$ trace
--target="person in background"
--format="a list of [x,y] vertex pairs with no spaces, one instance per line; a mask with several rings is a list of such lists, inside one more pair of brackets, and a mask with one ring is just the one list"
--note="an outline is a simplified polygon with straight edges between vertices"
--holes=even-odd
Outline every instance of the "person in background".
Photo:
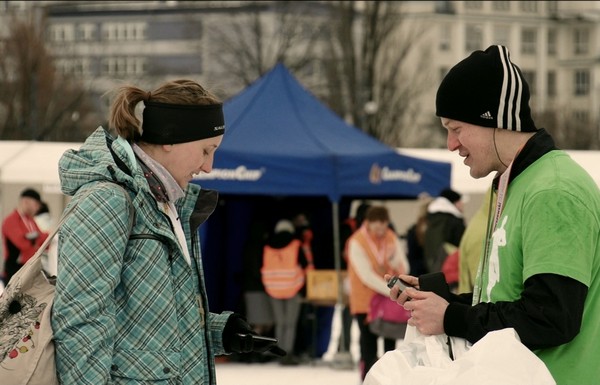
[[[363,200],[356,209],[355,215],[346,219],[340,226],[340,244],[342,248],[341,253],[341,270],[347,271],[348,267],[348,243],[349,239],[356,230],[362,226],[366,212],[371,204]],[[351,332],[353,317],[350,311],[349,304],[343,304],[341,311],[341,332],[338,341],[338,351],[350,352],[351,342]],[[342,284],[345,296],[349,296],[350,288],[349,278],[347,274]]]
[[[390,217],[387,208],[380,206],[372,206],[367,209],[363,223],[348,240],[348,273],[350,284],[350,291],[349,295],[350,311],[356,319],[360,332],[360,373],[362,379],[377,360],[377,346],[378,336],[369,330],[367,317],[372,296],[376,293],[386,295],[390,292],[384,279],[384,274],[406,274],[411,269],[398,237],[390,228]],[[396,341],[392,339],[384,339],[384,350],[388,351],[395,348]]]
[[16,208],[2,221],[2,232],[4,263],[3,278],[5,285],[8,284],[13,275],[33,256],[48,236],[48,233],[41,230],[35,221],[34,217],[42,205],[42,201],[39,192],[31,188],[26,188],[20,194]]
[[441,191],[438,197],[432,200],[427,209],[427,226],[425,231],[424,254],[427,269],[429,273],[438,272],[442,270],[442,266],[448,254],[444,244],[447,243],[458,247],[463,233],[465,229],[465,224],[463,216],[463,207],[462,196],[454,190],[448,188]]
[[[57,262],[58,242],[58,238],[54,237],[51,241],[46,251],[42,256],[42,267],[49,276],[57,276]],[[53,223],[47,203],[42,201],[39,209],[34,218],[36,223],[42,232],[46,233],[50,233],[54,224]]]
[[486,226],[490,212],[490,207],[494,207],[496,192],[490,187],[485,194],[480,206],[467,225],[460,242],[459,247],[459,270],[458,293],[468,293],[473,291],[475,284],[478,268],[482,255],[485,239]]
[[407,231],[406,236],[407,257],[411,267],[410,275],[419,276],[428,272],[427,266],[425,262],[424,250],[425,240],[425,234],[427,227],[427,208],[432,200],[429,196],[419,198],[419,209],[416,221]]
[[443,274],[451,292],[456,293],[458,289],[459,273],[460,252],[458,247],[449,243],[444,243],[444,249],[447,254],[442,265],[441,270]]
[[313,232],[310,226],[310,223],[305,213],[296,213],[292,220],[292,223],[295,229],[295,237],[301,241],[301,245],[304,255],[306,259],[307,263],[306,269],[314,269],[314,259],[313,255],[312,246]]
[[[274,319],[270,299],[266,292],[262,282],[261,271],[263,253],[263,249],[269,233],[269,226],[266,219],[262,219],[262,213],[256,216],[249,228],[249,235],[243,251],[242,280],[242,288],[244,299],[245,311],[244,313],[248,322],[257,334],[270,336],[273,335]],[[237,357],[240,361],[253,362],[263,362],[271,360],[273,356],[257,353],[253,354],[242,354]]]
[[[205,289],[198,229],[217,205],[217,193],[190,182],[195,174],[211,172],[216,149],[220,146],[225,128],[222,105],[218,98],[193,80],[179,79],[164,83],[150,92],[134,86],[120,87],[112,104],[109,123],[117,137],[100,127],[89,136],[79,150],[67,150],[58,162],[62,193],[72,197],[68,208],[77,205],[59,231],[58,274],[51,322],[55,340],[57,373],[61,384],[128,385],[165,382],[187,385],[216,385],[214,356],[236,352],[276,349],[271,343],[258,346],[252,337],[254,332],[241,316],[233,312],[211,313]],[[144,107],[140,117],[135,111],[138,104]]]
[[297,324],[301,306],[302,292],[305,286],[305,270],[308,265],[302,247],[302,242],[295,237],[295,229],[292,222],[286,219],[277,221],[273,232],[263,249],[263,262],[261,270],[262,280],[266,293],[270,296],[271,306],[273,311],[275,328],[275,336],[283,349],[290,353],[281,359],[281,365],[299,365],[299,360],[294,351]]
[[[390,296],[413,313],[408,322],[424,335],[445,334],[464,338],[474,344],[489,332],[512,327],[523,343],[544,362],[557,384],[596,384],[600,375],[597,359],[600,355],[600,329],[597,322],[600,317],[600,190],[588,173],[565,152],[556,148],[552,137],[545,129],[536,127],[529,106],[529,86],[519,67],[511,61],[509,50],[505,46],[493,45],[482,51],[476,51],[453,67],[444,78],[437,91],[436,112],[447,132],[447,146],[450,151],[457,151],[469,168],[472,178],[482,178],[495,171],[496,175],[492,187],[498,195],[488,220],[482,263],[473,292],[450,296],[449,301],[431,292],[408,288],[399,295],[397,288],[390,290]],[[418,285],[417,277],[403,276],[410,284]]]

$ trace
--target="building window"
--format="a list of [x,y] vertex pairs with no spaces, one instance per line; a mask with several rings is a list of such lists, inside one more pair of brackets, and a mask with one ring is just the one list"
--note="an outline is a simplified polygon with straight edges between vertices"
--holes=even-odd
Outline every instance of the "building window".
[[77,30],[77,39],[83,41],[92,41],[96,39],[96,25],[91,23],[86,23],[78,25]]
[[440,27],[440,40],[439,47],[440,51],[448,51],[451,49],[452,35],[452,31],[450,26],[448,25],[443,25],[441,26]]
[[549,29],[547,35],[547,54],[550,56],[556,56],[557,48],[557,34],[555,29]]
[[483,7],[483,1],[464,1],[464,9],[469,10],[481,10]]
[[52,42],[58,42],[56,43],[74,41],[75,37],[75,29],[73,24],[53,24],[50,28],[50,38]]
[[465,48],[468,53],[473,51],[482,49],[483,41],[483,35],[482,28],[477,25],[466,25],[466,39]]
[[535,71],[522,70],[522,74],[526,82],[528,83],[529,87],[529,91],[532,96],[536,94],[536,82],[537,80]]
[[533,13],[537,13],[538,9],[537,7],[539,2],[535,1],[519,1],[519,8],[522,12]]
[[452,1],[435,1],[435,13],[451,14],[455,12],[454,10],[454,6]]
[[524,28],[521,32],[521,54],[535,54],[537,45],[537,33],[535,29],[531,28]]
[[574,30],[574,53],[580,55],[589,53],[589,29],[579,28]]
[[555,97],[556,95],[556,72],[554,71],[549,71],[547,74],[547,96],[550,97]]
[[70,76],[76,76],[80,77],[89,76],[91,73],[91,63],[89,58],[61,58],[54,61],[57,71],[63,75]]
[[510,28],[509,26],[501,25],[497,25],[495,26],[494,27],[494,44],[503,45],[509,47],[510,45]]
[[103,40],[115,41],[134,40],[144,40],[146,37],[146,23],[107,23],[102,26]]
[[492,6],[493,10],[498,11],[509,11],[511,2],[509,1],[492,1]]
[[576,70],[575,73],[575,92],[574,92],[576,96],[581,96],[588,95],[590,90],[590,75],[589,70]]
[[579,123],[584,124],[588,124],[590,119],[589,118],[589,111],[585,110],[574,110],[572,116],[573,114],[573,120]]
[[116,75],[120,76],[125,75],[141,75],[146,73],[146,61],[144,58],[136,57],[113,57],[104,59],[102,63],[102,73],[105,75]]
[[558,10],[557,1],[546,1],[546,4],[548,13],[553,14],[555,14],[557,11]]

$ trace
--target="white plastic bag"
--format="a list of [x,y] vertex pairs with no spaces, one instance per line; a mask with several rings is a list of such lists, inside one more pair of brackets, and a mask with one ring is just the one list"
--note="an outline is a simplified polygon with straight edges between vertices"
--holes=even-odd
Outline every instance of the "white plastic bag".
[[515,329],[509,328],[489,333],[469,349],[464,339],[450,337],[455,360],[449,358],[446,335],[430,336],[423,336],[412,325],[407,328],[407,336],[397,349],[386,353],[375,364],[366,375],[363,385],[378,385],[465,384],[482,385],[489,384],[518,385],[522,384],[543,385],[556,384],[550,373],[543,362],[521,343]]

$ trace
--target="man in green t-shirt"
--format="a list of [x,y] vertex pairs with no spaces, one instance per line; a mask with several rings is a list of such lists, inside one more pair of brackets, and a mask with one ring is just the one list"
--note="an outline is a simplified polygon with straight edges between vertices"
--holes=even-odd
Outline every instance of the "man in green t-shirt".
[[[436,96],[436,112],[447,132],[448,150],[458,152],[474,178],[482,178],[495,171],[497,175],[492,186],[497,198],[491,205],[482,257],[473,293],[454,295],[448,301],[433,293],[407,289],[396,299],[412,312],[410,323],[425,335],[445,334],[465,338],[473,344],[491,331],[506,328],[514,328],[525,346],[531,349],[546,365],[558,384],[591,384],[600,380],[600,367],[597,363],[600,352],[600,253],[600,191],[591,177],[563,151],[557,149],[551,136],[545,130],[536,128],[530,114],[528,85],[519,68],[511,61],[507,47],[495,45],[483,51],[476,51],[453,67],[442,81]],[[403,276],[409,283],[418,284],[417,277]],[[397,289],[389,293],[394,299],[398,294]]]

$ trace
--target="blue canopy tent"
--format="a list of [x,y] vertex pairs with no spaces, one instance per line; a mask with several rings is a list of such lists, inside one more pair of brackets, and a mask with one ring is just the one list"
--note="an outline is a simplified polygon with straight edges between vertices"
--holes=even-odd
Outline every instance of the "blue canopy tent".
[[[401,155],[393,149],[343,121],[300,84],[283,64],[277,64],[274,68],[241,92],[224,103],[226,128],[223,141],[215,156],[213,171],[193,180],[204,188],[217,190],[221,195],[327,197],[332,206],[334,267],[340,272],[339,203],[342,197],[370,199],[379,198],[415,198],[424,192],[434,196],[450,185],[450,163],[437,162]],[[236,223],[235,231],[247,231],[238,212],[232,220]],[[338,301],[342,302],[342,290],[340,285]]]
[[223,143],[217,152],[213,171],[194,180],[204,187],[214,189],[227,194],[244,194],[310,196],[326,196],[333,202],[338,202],[342,196],[413,198],[424,192],[435,195],[450,184],[450,164],[400,155],[393,149],[345,122],[330,110],[300,84],[282,64],[277,64],[273,69],[237,95],[225,102],[224,109],[226,128]]

